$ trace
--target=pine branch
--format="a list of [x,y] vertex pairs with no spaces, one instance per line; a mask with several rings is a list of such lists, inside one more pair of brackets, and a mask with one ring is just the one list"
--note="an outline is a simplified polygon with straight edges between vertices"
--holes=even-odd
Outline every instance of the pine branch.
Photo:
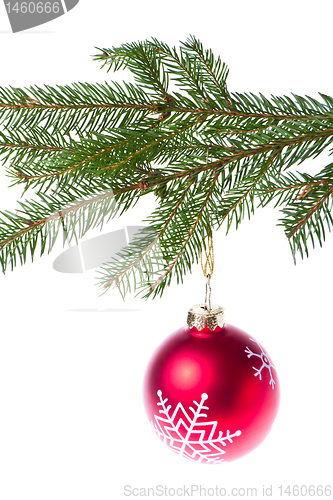
[[[104,219],[129,210],[142,196],[155,195],[157,205],[146,220],[148,227],[112,261],[102,266],[98,284],[105,293],[114,284],[124,296],[132,290],[146,297],[160,295],[175,277],[178,283],[199,259],[205,236],[222,226],[228,231],[233,224],[237,228],[246,214],[250,217],[257,206],[263,207],[272,202],[281,209],[281,220],[293,254],[308,255],[308,242],[324,242],[326,228],[331,229],[332,222],[333,168],[331,164],[315,175],[290,172],[290,168],[333,147],[333,98],[319,93],[320,100],[296,95],[267,98],[261,94],[232,93],[227,88],[228,67],[210,50],[204,50],[200,41],[192,36],[177,49],[154,38],[150,41],[128,43],[102,51],[94,57],[110,72],[126,68],[132,72],[135,83],[75,83],[71,85],[0,89],[0,155],[13,184],[22,184],[23,194],[29,189],[36,190],[37,199],[19,202],[21,209],[16,212],[1,212],[0,229],[0,256],[3,272],[18,259],[25,263],[28,249],[33,257],[39,241],[42,255],[49,239],[48,252],[52,249],[61,227],[65,229],[64,237],[79,239],[92,227],[101,226]],[[170,91],[170,80],[174,85]]]
[[[171,200],[174,204],[174,209],[165,221],[164,213],[159,217],[161,211],[154,212],[150,218],[151,226],[146,229],[141,231],[136,239],[124,249],[117,253],[118,257],[102,267],[100,273],[103,277],[99,285],[105,288],[109,288],[114,282],[120,291],[123,298],[125,294],[131,291],[131,279],[134,280],[134,290],[144,291],[148,291],[146,297],[148,297],[156,286],[161,284],[162,280],[161,273],[165,271],[165,266],[167,259],[166,253],[162,254],[160,247],[160,241],[163,237],[166,241],[170,240],[170,233],[173,227],[178,228],[176,217],[180,208],[188,196],[188,191],[195,181],[193,178],[187,185],[183,192],[175,196],[171,190]],[[139,270],[139,284],[136,283],[136,271]],[[165,283],[159,289],[155,291],[155,296],[159,290],[162,294]]]
[[290,199],[288,205],[282,209],[283,219],[279,221],[279,225],[283,225],[286,235],[289,240],[294,259],[298,251],[303,258],[304,252],[308,257],[308,251],[307,240],[311,241],[313,248],[315,247],[315,236],[320,246],[325,239],[325,225],[330,232],[333,222],[331,213],[333,204],[333,181],[332,177],[333,171],[333,164],[331,163],[324,168],[320,173],[313,177],[308,175],[301,174],[299,177],[305,181],[299,194]]
[[153,107],[145,92],[129,83],[124,83],[123,87],[116,82],[111,85],[105,82],[104,84],[75,83],[71,85],[52,87],[45,84],[45,88],[34,86],[25,89],[9,88],[0,88],[0,117],[5,128],[18,129],[23,127],[30,130],[37,126],[42,126],[47,131],[56,130],[65,134],[76,132],[89,134],[97,130],[101,130],[119,125],[125,127],[135,123],[141,120],[153,111]]
[[[41,246],[41,255],[46,251],[47,238],[49,242],[48,253],[52,250],[61,227],[66,228],[63,242],[70,241],[75,237],[76,243],[89,229],[103,225],[106,216],[113,217],[117,211],[113,191],[109,189],[102,193],[100,184],[96,190],[100,192],[94,196],[91,196],[91,189],[88,197],[80,200],[66,192],[58,193],[58,201],[51,195],[39,193],[41,201],[33,200],[18,201],[21,208],[14,213],[9,211],[0,211],[0,215],[5,218],[0,218],[0,263],[4,274],[9,263],[13,269],[16,264],[17,257],[19,257],[22,264],[26,262],[26,252],[29,244],[32,261],[39,239]],[[82,194],[87,194],[81,189]]]

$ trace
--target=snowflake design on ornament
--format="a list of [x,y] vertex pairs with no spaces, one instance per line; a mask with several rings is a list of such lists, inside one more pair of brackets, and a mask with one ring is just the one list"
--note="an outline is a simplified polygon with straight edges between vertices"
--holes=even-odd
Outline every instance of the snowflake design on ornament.
[[193,417],[188,413],[180,402],[179,402],[170,416],[171,405],[166,406],[168,398],[163,399],[161,390],[157,390],[157,394],[160,400],[157,405],[163,407],[158,411],[165,416],[154,415],[155,419],[155,423],[151,422],[152,425],[159,438],[175,452],[185,457],[190,460],[205,463],[220,463],[225,460],[221,457],[227,452],[223,449],[227,442],[232,443],[232,438],[242,435],[240,429],[231,435],[229,429],[224,437],[222,431],[216,431],[218,421],[199,421],[199,419],[207,418],[207,414],[201,411],[210,409],[203,404],[208,398],[208,394],[202,393],[200,403],[193,401],[197,408],[189,407],[189,410],[193,413]]
[[273,390],[276,383],[273,377],[272,372],[272,367],[275,371],[276,370],[275,366],[272,364],[269,357],[262,348],[258,341],[252,338],[248,339],[256,343],[260,349],[261,350],[261,354],[257,354],[251,351],[247,345],[245,351],[247,353],[248,353],[247,357],[249,358],[253,356],[255,356],[261,359],[262,363],[261,367],[258,369],[254,367],[252,367],[256,372],[253,376],[258,376],[259,374],[259,379],[262,380],[262,376],[261,373],[264,368],[267,368],[270,374],[270,381],[269,383],[272,387]]

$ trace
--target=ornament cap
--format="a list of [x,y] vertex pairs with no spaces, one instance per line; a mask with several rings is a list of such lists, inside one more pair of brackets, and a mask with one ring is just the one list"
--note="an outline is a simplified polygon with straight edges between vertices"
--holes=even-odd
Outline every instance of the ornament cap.
[[189,309],[187,319],[187,323],[190,328],[196,328],[199,332],[207,328],[213,332],[217,326],[221,328],[225,325],[224,316],[224,308],[218,305],[212,305],[210,310],[207,309],[204,304],[199,304],[193,306]]

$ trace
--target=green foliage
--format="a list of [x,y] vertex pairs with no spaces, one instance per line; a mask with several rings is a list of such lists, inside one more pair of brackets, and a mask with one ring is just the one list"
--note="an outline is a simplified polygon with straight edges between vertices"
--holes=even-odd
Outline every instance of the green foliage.
[[13,184],[22,184],[23,194],[32,188],[37,199],[19,202],[20,210],[0,212],[0,259],[3,272],[19,258],[22,263],[26,261],[28,250],[33,258],[39,240],[42,253],[51,250],[62,227],[64,237],[80,239],[91,227],[101,226],[105,220],[133,207],[142,195],[154,194],[156,206],[145,222],[149,225],[133,242],[99,270],[97,284],[103,292],[116,285],[123,296],[133,290],[145,297],[161,295],[174,277],[179,283],[198,260],[206,236],[223,225],[227,232],[234,224],[237,228],[245,216],[250,217],[256,207],[273,203],[281,209],[281,224],[289,241],[294,260],[297,254],[308,256],[308,243],[321,245],[332,225],[333,163],[314,176],[292,171],[291,167],[332,148],[333,134],[333,98],[319,93],[320,100],[296,95],[266,98],[262,95],[230,93],[227,86],[228,67],[209,50],[204,50],[200,41],[192,36],[178,48],[173,48],[154,38],[149,41],[128,43],[118,47],[100,49],[95,57],[108,71],[131,70],[135,83],[76,83],[58,87],[0,88],[0,153],[4,167]]

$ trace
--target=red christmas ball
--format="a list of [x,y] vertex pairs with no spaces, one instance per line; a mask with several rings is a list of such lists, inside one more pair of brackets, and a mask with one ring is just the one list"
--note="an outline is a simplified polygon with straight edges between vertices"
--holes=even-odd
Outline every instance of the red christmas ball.
[[278,411],[280,392],[276,370],[266,351],[252,336],[233,326],[224,323],[224,312],[220,306],[212,306],[210,312],[202,306],[194,306],[188,313],[188,325],[179,329],[162,343],[153,356],[147,368],[144,381],[144,401],[146,412],[153,428],[160,439],[175,452],[190,460],[208,464],[212,464],[235,460],[250,452],[262,442],[269,432]]

